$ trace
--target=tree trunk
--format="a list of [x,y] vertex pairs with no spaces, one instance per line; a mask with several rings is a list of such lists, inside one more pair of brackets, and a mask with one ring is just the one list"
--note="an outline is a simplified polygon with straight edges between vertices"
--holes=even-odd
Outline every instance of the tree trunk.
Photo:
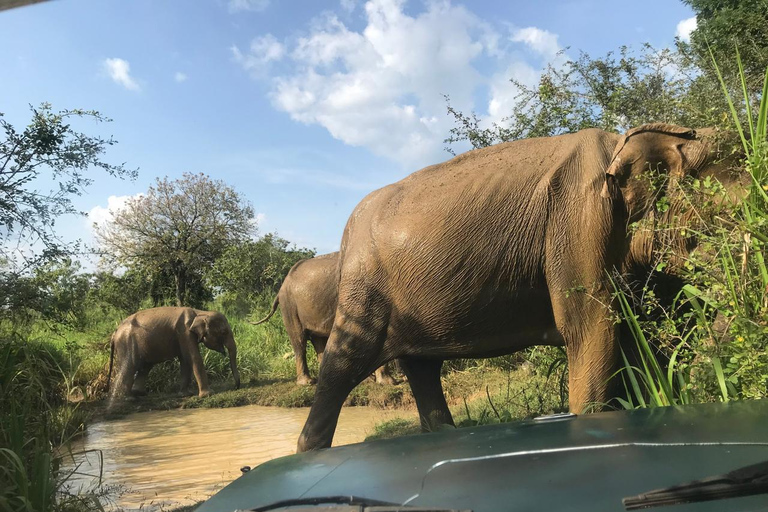
[[186,299],[186,270],[182,264],[176,267],[174,272],[176,288],[176,302],[178,307],[183,307]]

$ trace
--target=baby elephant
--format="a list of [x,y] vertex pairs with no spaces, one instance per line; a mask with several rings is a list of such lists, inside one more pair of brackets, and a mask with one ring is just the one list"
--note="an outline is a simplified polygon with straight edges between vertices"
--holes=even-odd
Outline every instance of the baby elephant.
[[[225,316],[218,312],[179,307],[160,307],[140,311],[124,319],[112,336],[108,385],[111,400],[131,393],[144,395],[147,376],[153,365],[161,362],[179,358],[181,365],[181,392],[187,392],[193,371],[198,385],[200,398],[211,393],[199,346],[201,342],[211,349],[224,354],[228,352],[236,389],[240,387],[240,379],[236,363],[237,351],[232,330]],[[115,364],[114,386],[109,387],[113,366]]]

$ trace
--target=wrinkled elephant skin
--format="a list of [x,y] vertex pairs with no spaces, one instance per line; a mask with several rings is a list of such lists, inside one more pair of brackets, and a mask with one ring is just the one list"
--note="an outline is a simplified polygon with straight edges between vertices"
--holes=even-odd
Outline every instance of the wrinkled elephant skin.
[[198,385],[199,397],[208,396],[211,392],[199,347],[200,342],[210,349],[228,355],[236,387],[240,387],[240,379],[237,367],[237,350],[231,328],[225,316],[218,312],[179,307],[160,307],[140,311],[124,319],[112,335],[109,376],[110,385],[110,404],[120,397],[131,394],[144,394],[147,377],[152,366],[158,363],[178,358],[181,366],[181,389],[184,393],[189,387],[193,373]]
[[[297,383],[301,385],[315,384],[315,380],[310,375],[306,357],[307,340],[311,341],[319,358],[321,358],[332,328],[338,300],[338,274],[339,253],[335,252],[298,261],[290,270],[283,282],[269,314],[263,319],[252,324],[258,325],[267,321],[275,312],[279,304],[285,328],[290,340],[296,361]],[[375,370],[376,381],[383,384],[395,384],[387,364]]]
[[348,220],[341,243],[338,305],[319,375],[314,402],[298,443],[298,452],[330,446],[342,403],[354,386],[380,365],[398,357],[412,389],[424,429],[452,421],[439,381],[442,359],[490,357],[511,353],[537,344],[564,345],[568,354],[570,409],[578,413],[608,400],[608,382],[618,362],[617,328],[607,310],[613,299],[607,277],[610,271],[650,261],[653,244],[634,240],[627,223],[644,219],[655,207],[655,194],[648,185],[647,172],[654,172],[669,186],[687,174],[706,171],[712,159],[709,142],[687,128],[658,124],[641,126],[622,136],[595,129],[560,136],[522,140],[471,151],[446,162],[420,170],[398,182],[375,191],[361,201]]

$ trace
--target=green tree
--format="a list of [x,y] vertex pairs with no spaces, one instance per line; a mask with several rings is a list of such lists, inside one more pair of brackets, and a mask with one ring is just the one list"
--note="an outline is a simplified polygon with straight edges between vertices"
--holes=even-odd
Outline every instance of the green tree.
[[497,143],[531,137],[551,136],[593,127],[618,133],[647,122],[665,122],[691,126],[708,125],[728,111],[715,84],[710,93],[719,100],[713,104],[709,99],[691,91],[691,84],[698,74],[692,62],[685,54],[668,49],[657,50],[646,44],[637,54],[627,47],[621,47],[618,53],[610,52],[601,58],[593,58],[585,53],[560,65],[550,65],[541,76],[537,86],[530,87],[514,79],[510,80],[518,91],[513,109],[503,121],[486,127],[475,113],[465,114],[452,107],[448,100],[448,113],[453,116],[456,124],[445,141],[449,152],[453,143],[468,141],[475,149]]
[[740,53],[749,90],[760,91],[765,70],[768,65],[768,2],[764,0],[682,0],[696,12],[697,28],[692,32],[690,44],[681,43],[681,47],[690,50],[700,68],[716,83],[712,61],[713,55],[725,76],[734,78],[738,75],[735,57],[736,47]]
[[253,209],[234,189],[220,180],[214,180],[203,174],[187,174],[178,180],[158,179],[145,195],[130,199],[123,208],[114,213],[110,221],[96,227],[96,236],[104,253],[113,258],[115,262],[129,268],[139,267],[149,269],[157,275],[168,271],[173,276],[176,304],[180,306],[189,304],[189,285],[202,281],[201,277],[228,248],[249,239],[255,228]]
[[217,260],[206,276],[208,282],[222,293],[222,301],[227,308],[240,315],[247,313],[261,297],[267,296],[271,299],[277,292],[289,270],[298,260],[314,257],[315,251],[304,248],[289,247],[290,242],[274,234],[268,234],[258,240],[251,240],[229,247]]
[[[88,135],[74,130],[68,122],[78,119],[92,120],[98,123],[111,121],[96,111],[77,109],[54,112],[50,104],[44,103],[36,108],[30,107],[33,116],[30,125],[18,130],[0,114],[0,202],[0,255],[8,264],[21,263],[23,269],[54,257],[70,254],[77,245],[64,243],[55,233],[54,226],[57,218],[65,214],[79,214],[72,202],[72,197],[81,194],[92,181],[87,175],[90,168],[96,168],[116,177],[135,177],[137,171],[126,169],[123,164],[116,165],[107,163],[101,159],[108,147],[117,143],[114,139]],[[17,250],[23,246],[41,248],[37,255]]]

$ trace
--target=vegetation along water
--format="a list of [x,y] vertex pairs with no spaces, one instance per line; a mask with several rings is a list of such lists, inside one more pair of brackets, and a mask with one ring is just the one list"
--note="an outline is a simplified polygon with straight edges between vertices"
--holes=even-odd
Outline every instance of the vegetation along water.
[[[234,390],[227,357],[203,349],[204,363],[215,393],[203,398],[178,395],[179,362],[159,364],[148,377],[146,397],[124,402],[111,418],[139,411],[255,405],[298,407],[311,405],[315,387],[297,385],[295,366],[280,315],[257,327],[248,322],[265,317],[288,271],[299,260],[316,254],[273,233],[258,234],[254,209],[233,186],[209,175],[188,173],[177,179],[162,177],[96,229],[101,265],[87,269],[79,262],[89,249],[57,237],[57,218],[78,213],[73,199],[102,175],[132,180],[140,161],[117,165],[110,154],[116,141],[99,135],[112,120],[93,110],[60,110],[45,103],[30,107],[28,124],[12,124],[0,115],[0,225],[3,235],[0,269],[0,512],[86,511],[109,506],[113,490],[97,486],[87,493],[73,493],[70,485],[77,477],[65,460],[83,447],[76,441],[90,422],[103,421],[110,336],[122,319],[140,309],[164,305],[197,307],[226,313],[237,343],[242,389]],[[764,398],[768,392],[768,272],[765,256],[768,232],[768,10],[760,1],[685,0],[699,21],[689,40],[679,39],[674,48],[622,48],[597,58],[584,53],[554,61],[533,86],[517,81],[517,95],[503,123],[487,124],[472,112],[462,112],[446,97],[446,111],[456,123],[444,142],[480,148],[508,140],[557,135],[595,126],[617,134],[649,121],[716,129],[721,154],[743,178],[743,193],[733,196],[716,179],[691,177],[671,191],[687,205],[666,224],[653,225],[661,241],[673,241],[672,231],[695,242],[695,249],[683,260],[662,243],[650,278],[641,282],[613,275],[613,314],[622,331],[622,387],[611,404],[626,408]],[[449,403],[459,426],[506,421],[567,408],[567,363],[563,349],[538,346],[519,354],[486,360],[454,360],[444,365],[442,377]],[[407,409],[408,414],[380,425],[372,438],[419,431],[408,383],[382,387],[368,380],[351,394],[346,404]],[[658,195],[653,206],[658,213],[670,209],[669,197]],[[318,364],[310,345],[309,372],[317,376]]]

